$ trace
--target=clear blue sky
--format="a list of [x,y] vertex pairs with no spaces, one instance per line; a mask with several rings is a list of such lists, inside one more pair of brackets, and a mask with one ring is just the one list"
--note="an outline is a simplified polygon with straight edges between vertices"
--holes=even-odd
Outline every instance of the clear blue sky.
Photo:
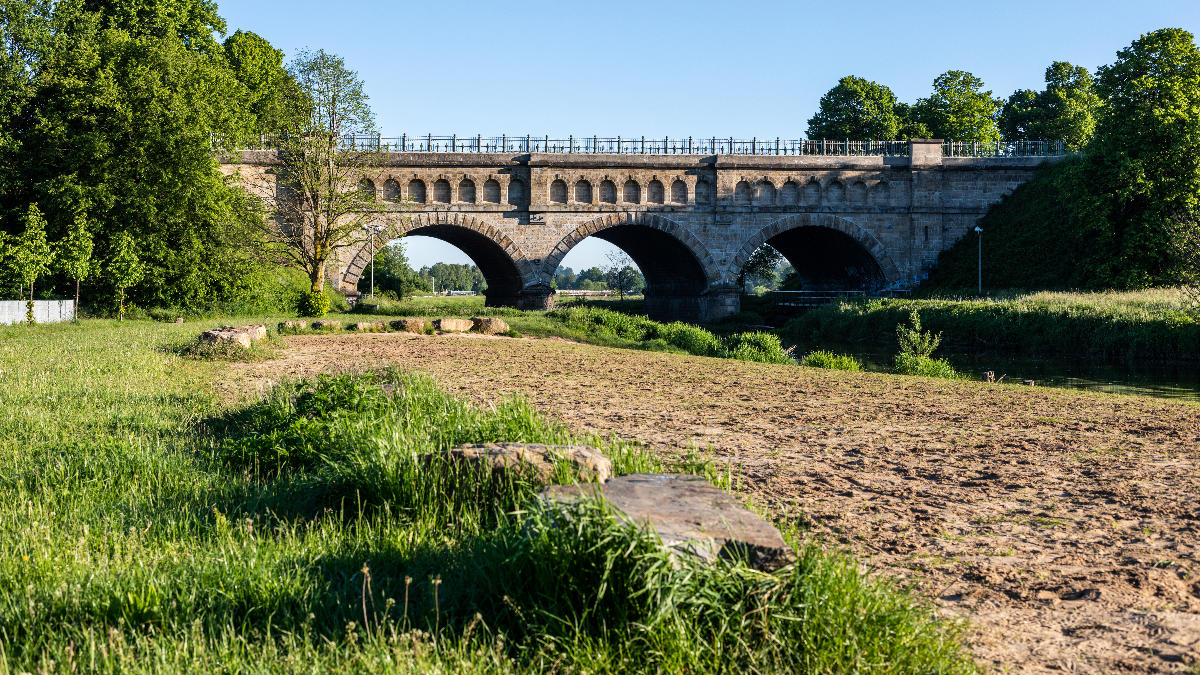
[[[302,47],[322,48],[341,55],[363,76],[382,134],[536,135],[801,137],[821,95],[848,73],[886,84],[908,103],[928,94],[932,80],[947,69],[975,72],[1000,97],[1018,88],[1041,89],[1044,70],[1054,60],[1064,60],[1096,70],[1140,34],[1169,25],[1200,34],[1200,0],[1079,0],[827,2],[610,1],[596,2],[529,0],[426,2],[279,0],[218,0],[230,32],[240,28],[257,32],[291,56]],[[413,238],[407,243],[414,265],[467,260],[447,245],[427,245]],[[578,268],[602,263],[606,248],[587,240],[563,263]]]

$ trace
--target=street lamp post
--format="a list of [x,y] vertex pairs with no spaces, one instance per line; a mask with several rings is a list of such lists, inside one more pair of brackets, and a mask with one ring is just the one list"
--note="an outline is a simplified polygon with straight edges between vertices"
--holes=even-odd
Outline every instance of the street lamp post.
[[382,226],[376,225],[364,225],[363,228],[368,231],[370,238],[371,253],[370,266],[370,297],[374,298],[375,283],[374,282],[374,261],[375,253],[374,244],[375,234],[383,230]]
[[983,230],[980,226],[976,226],[974,230],[977,235],[978,245],[977,283],[978,285],[978,295],[982,296],[982,234]]

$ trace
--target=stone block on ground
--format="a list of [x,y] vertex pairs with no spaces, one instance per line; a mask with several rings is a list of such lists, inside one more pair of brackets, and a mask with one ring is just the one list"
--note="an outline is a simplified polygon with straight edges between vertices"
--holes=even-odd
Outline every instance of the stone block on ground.
[[264,325],[246,325],[244,326],[222,327],[202,332],[200,336],[200,341],[208,343],[224,343],[237,344],[248,349],[254,343],[267,338],[267,332]]
[[444,332],[469,332],[473,327],[473,322],[467,319],[453,318],[435,319],[433,323],[435,329]]
[[473,317],[471,320],[473,330],[482,334],[489,335],[494,335],[503,334],[509,332],[510,328],[504,320],[498,318],[478,317]]
[[278,327],[280,331],[297,330],[305,330],[308,326],[308,322],[304,320],[288,320],[286,321],[280,322]]
[[426,322],[422,319],[414,318],[404,318],[391,321],[389,326],[394,330],[405,331],[415,333],[425,333]]
[[[443,453],[452,462],[478,463],[490,466],[496,471],[527,471],[539,482],[548,483],[553,479],[557,462],[565,461],[579,481],[608,480],[612,475],[611,461],[596,448],[580,445],[559,445],[524,443],[488,443],[460,446]],[[427,461],[436,454],[430,453],[422,456]]]
[[311,325],[313,329],[320,330],[332,330],[337,331],[343,328],[342,322],[335,320],[316,320],[318,321],[313,321]]
[[653,528],[665,546],[678,554],[691,555],[710,562],[720,558],[745,558],[751,567],[770,572],[794,561],[795,553],[774,526],[742,505],[735,496],[714,486],[701,477],[681,474],[628,474],[610,480],[602,485],[551,485],[539,494],[543,502],[570,504],[600,494],[621,514],[632,521]]
[[382,332],[386,331],[386,327],[384,321],[376,321],[374,322],[358,322],[353,325],[353,330],[361,332]]

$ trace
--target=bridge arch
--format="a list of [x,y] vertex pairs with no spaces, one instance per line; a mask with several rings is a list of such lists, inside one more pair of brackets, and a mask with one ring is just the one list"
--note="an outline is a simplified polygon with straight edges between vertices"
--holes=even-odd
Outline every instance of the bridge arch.
[[772,245],[783,254],[802,276],[808,271],[829,275],[829,281],[844,285],[839,290],[848,289],[854,284],[873,286],[896,284],[902,280],[901,272],[880,240],[867,229],[848,219],[828,214],[810,214],[789,215],[772,222],[748,238],[731,262],[731,278],[736,278],[754,251],[764,244]]
[[542,266],[542,278],[551,279],[564,258],[578,243],[591,236],[608,241],[629,255],[641,270],[646,281],[646,312],[657,318],[693,318],[701,314],[701,297],[718,277],[718,268],[710,250],[684,226],[656,214],[638,211],[606,214],[581,224],[564,236],[544,260]]
[[352,252],[350,259],[341,276],[341,288],[345,291],[356,291],[360,279],[369,267],[370,261],[389,242],[404,235],[429,236],[444,241],[462,250],[480,270],[487,282],[486,303],[490,306],[515,306],[519,304],[522,290],[537,279],[536,270],[531,266],[522,250],[498,228],[485,221],[466,214],[442,211],[406,215],[400,219],[383,223],[384,229],[373,240],[365,239]]

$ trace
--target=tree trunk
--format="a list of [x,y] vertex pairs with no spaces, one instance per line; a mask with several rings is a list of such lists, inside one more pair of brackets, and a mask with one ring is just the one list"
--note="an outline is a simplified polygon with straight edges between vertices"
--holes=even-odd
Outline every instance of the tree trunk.
[[80,286],[80,280],[76,278],[75,291],[75,296],[73,312],[75,322],[79,320],[79,308]]
[[323,289],[323,282],[324,260],[319,265],[315,265],[313,269],[309,272],[311,287],[311,292],[315,294],[321,292]]

